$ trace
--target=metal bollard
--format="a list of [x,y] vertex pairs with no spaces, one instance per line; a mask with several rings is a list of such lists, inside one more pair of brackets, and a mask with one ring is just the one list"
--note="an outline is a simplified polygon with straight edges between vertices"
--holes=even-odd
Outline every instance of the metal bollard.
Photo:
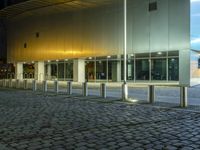
[[20,82],[18,78],[15,83],[15,87],[18,88],[20,88]]
[[57,94],[59,91],[58,81],[56,79],[54,82],[54,90]]
[[27,80],[24,80],[23,85],[24,89],[27,89]]
[[85,83],[82,83],[82,95],[84,96],[88,96],[88,86],[87,82],[83,82]]
[[100,86],[100,96],[104,98],[108,97],[107,96],[106,89],[106,84],[104,83],[103,82]]
[[32,90],[35,91],[37,90],[37,82],[38,81],[34,80],[32,82]]
[[5,87],[8,87],[8,82],[6,78],[5,81]]
[[72,93],[72,82],[70,81],[68,82],[67,83],[67,95],[71,95]]
[[183,86],[181,86],[180,89],[180,107],[184,107],[183,108],[188,106],[188,100],[187,91],[187,87]]
[[9,79],[9,86],[11,89],[13,85],[12,84],[12,79]]
[[125,101],[128,99],[128,87],[127,83],[123,83],[122,86],[122,100]]
[[153,85],[149,85],[148,88],[148,99],[149,103],[153,104],[155,101],[155,86]]
[[47,81],[45,79],[43,82],[43,92],[47,92],[48,88],[47,85]]
[[3,87],[6,87],[6,81],[7,80],[3,79]]

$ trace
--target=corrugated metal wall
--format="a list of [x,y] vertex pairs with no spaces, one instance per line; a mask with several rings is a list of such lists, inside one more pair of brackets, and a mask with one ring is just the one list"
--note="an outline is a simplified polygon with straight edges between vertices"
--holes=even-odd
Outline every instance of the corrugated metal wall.
[[[54,60],[59,59],[98,56],[115,55],[122,54],[123,50],[123,0],[118,0],[119,3],[102,7],[81,10],[70,12],[56,11],[56,13],[50,13],[51,7],[37,10],[25,13],[9,20],[7,24],[8,26],[8,59],[13,62],[20,61]],[[190,0],[157,0],[158,8],[156,11],[149,12],[148,8],[150,0],[128,0],[128,53],[137,53],[157,51],[178,50],[190,50]],[[39,38],[35,37],[37,32],[39,33]]]

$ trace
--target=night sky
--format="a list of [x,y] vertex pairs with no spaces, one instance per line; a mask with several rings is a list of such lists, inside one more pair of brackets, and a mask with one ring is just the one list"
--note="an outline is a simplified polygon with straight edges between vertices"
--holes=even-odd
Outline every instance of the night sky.
[[[28,0],[7,0],[7,5],[10,5],[22,2],[26,1]],[[4,1],[6,0],[0,0],[0,9],[4,8]]]

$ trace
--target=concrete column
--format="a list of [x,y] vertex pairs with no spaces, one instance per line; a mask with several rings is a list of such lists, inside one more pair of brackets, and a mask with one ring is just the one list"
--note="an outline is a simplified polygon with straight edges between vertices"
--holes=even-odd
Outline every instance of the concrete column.
[[23,63],[18,62],[17,64],[16,62],[15,69],[15,79],[22,80],[23,78]]
[[51,78],[51,64],[47,64],[47,80],[50,80]]
[[43,81],[45,76],[45,69],[44,62],[36,62],[35,65],[35,79],[41,81]]
[[187,91],[187,87],[181,86],[180,89],[180,107],[187,107],[188,105],[188,100]]
[[83,96],[88,96],[88,86],[87,82],[84,82],[82,85],[82,92]]
[[113,62],[112,65],[112,81],[116,82],[120,82],[121,80],[121,65],[120,61],[116,61],[118,62]]
[[153,104],[155,101],[155,89],[154,85],[149,85],[148,88],[148,99],[149,103]]
[[67,94],[70,95],[72,94],[72,82],[70,81],[68,82],[67,83]]
[[73,81],[76,82],[85,82],[85,60],[81,59],[76,59],[75,61],[74,59],[73,70]]
[[99,86],[101,86],[100,89],[100,96],[104,98],[108,97],[107,96],[106,89],[106,85],[107,84],[103,83]]
[[35,91],[37,90],[37,82],[38,81],[34,80],[32,82],[32,90]]

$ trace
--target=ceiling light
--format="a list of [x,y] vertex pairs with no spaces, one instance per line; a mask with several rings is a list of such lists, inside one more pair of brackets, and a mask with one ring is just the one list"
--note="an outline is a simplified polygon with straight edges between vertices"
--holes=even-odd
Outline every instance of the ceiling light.
[[162,55],[162,52],[159,52],[156,54],[161,55]]

